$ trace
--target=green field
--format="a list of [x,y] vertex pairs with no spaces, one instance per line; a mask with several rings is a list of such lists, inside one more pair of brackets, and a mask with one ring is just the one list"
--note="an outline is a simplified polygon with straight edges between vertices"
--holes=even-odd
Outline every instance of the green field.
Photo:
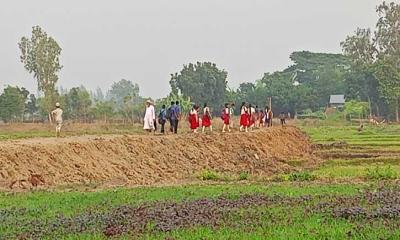
[[378,128],[366,127],[364,131],[358,132],[356,127],[303,127],[303,131],[307,132],[316,144],[316,154],[324,160],[318,168],[303,172],[274,176],[269,179],[252,179],[245,181],[205,181],[201,184],[169,187],[147,187],[128,189],[123,188],[93,192],[71,191],[38,191],[27,193],[0,193],[0,239],[157,239],[400,239],[400,188],[396,182],[400,172],[400,126],[389,126]]

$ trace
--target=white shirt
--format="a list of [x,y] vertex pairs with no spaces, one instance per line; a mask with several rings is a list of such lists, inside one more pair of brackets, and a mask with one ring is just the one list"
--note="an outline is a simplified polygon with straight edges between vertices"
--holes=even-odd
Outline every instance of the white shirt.
[[51,113],[53,117],[56,122],[61,122],[63,121],[62,117],[63,111],[61,108],[56,108],[56,109],[51,112]]

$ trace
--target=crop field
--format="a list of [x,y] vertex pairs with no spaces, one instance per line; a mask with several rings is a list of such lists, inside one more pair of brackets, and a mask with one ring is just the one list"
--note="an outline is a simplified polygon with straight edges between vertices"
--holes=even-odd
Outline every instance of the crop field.
[[[313,144],[313,157],[319,158],[318,164],[304,165],[305,161],[290,159],[284,163],[293,166],[283,171],[276,171],[263,176],[243,172],[236,178],[222,178],[220,170],[210,170],[202,175],[201,180],[184,184],[175,184],[167,186],[124,187],[95,189],[88,185],[64,189],[47,189],[17,192],[11,191],[0,193],[0,239],[193,239],[400,239],[400,188],[397,180],[400,175],[400,126],[367,127],[360,133],[356,127],[324,127],[304,127],[300,129],[309,135]],[[288,131],[289,136],[294,136],[294,132]]]

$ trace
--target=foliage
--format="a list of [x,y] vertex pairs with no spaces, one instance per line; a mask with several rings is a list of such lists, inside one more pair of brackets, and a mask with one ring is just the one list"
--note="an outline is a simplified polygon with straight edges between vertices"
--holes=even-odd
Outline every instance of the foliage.
[[292,182],[295,181],[312,181],[316,179],[316,176],[311,173],[307,171],[302,171],[304,172],[296,172],[289,174],[288,179],[288,180]]
[[8,86],[4,90],[0,97],[0,118],[5,122],[15,121],[19,121],[23,120],[23,116],[25,111],[25,104],[27,97],[29,93],[26,89],[17,87]]
[[[305,51],[292,53],[290,57],[294,64],[285,70],[272,73],[265,73],[263,77],[254,83],[242,83],[236,91],[236,105],[240,105],[241,102],[248,102],[263,107],[268,105],[268,98],[272,96],[272,104],[274,111],[280,111],[291,112],[293,115],[299,112],[302,112],[308,109],[312,111],[319,111],[321,107],[325,107],[329,100],[329,95],[336,94],[341,94],[345,92],[345,84],[344,77],[349,64],[347,58],[340,54],[313,53]],[[231,97],[235,95],[230,93]]]
[[373,168],[367,168],[366,171],[366,178],[370,180],[390,180],[397,179],[397,174],[395,170],[389,165],[388,166],[380,167],[382,166],[377,166]]
[[64,96],[63,94],[64,102],[64,113],[66,118],[78,120],[79,119],[83,119],[87,120],[90,112],[90,110],[92,103],[89,92],[82,86],[83,87],[75,87],[71,89]]
[[165,105],[168,109],[168,105],[169,107],[172,101],[173,102],[179,101],[183,113],[187,113],[192,108],[193,104],[190,98],[191,97],[185,97],[185,96],[172,93],[170,93],[167,97],[159,99],[156,102],[156,106],[158,110],[160,109],[162,105]]
[[360,102],[353,100],[346,102],[344,106],[344,110],[347,116],[348,115],[355,115],[356,117],[360,117],[367,116],[369,111],[369,103],[367,102]]
[[114,110],[112,102],[108,101],[98,101],[95,106],[92,110],[92,111],[97,119],[103,119],[104,122],[107,123],[107,120],[111,118],[114,114]]
[[54,104],[56,99],[55,86],[58,80],[58,73],[62,67],[59,60],[60,55],[62,50],[56,41],[56,40],[49,36],[47,34],[40,26],[34,26],[32,29],[32,35],[30,39],[27,37],[22,37],[19,46],[21,53],[20,59],[28,73],[33,73],[38,85],[38,89],[44,93],[45,98],[42,104],[45,109],[49,113]]
[[220,179],[219,175],[214,171],[210,170],[205,170],[201,173],[200,178],[201,180],[208,181],[215,181]]
[[239,175],[238,180],[240,181],[244,181],[249,179],[249,173],[247,172],[241,172]]
[[198,62],[195,64],[184,65],[180,73],[171,74],[170,84],[172,89],[172,93],[176,95],[180,92],[183,95],[189,97],[194,103],[199,104],[207,103],[211,107],[218,109],[223,106],[225,99],[225,93],[227,86],[227,72],[224,70],[219,70],[215,63],[207,62],[202,63]]
[[37,100],[34,94],[30,94],[29,97],[29,99],[26,105],[26,110],[30,115],[32,119],[33,123],[35,119],[35,114],[37,113],[39,109],[38,105]]
[[[377,12],[379,16],[374,33],[369,29],[358,29],[353,36],[348,36],[345,41],[341,43],[345,54],[351,59],[354,71],[350,82],[355,82],[359,87],[349,89],[353,90],[360,91],[360,97],[365,97],[367,93],[369,98],[360,100],[367,100],[380,101],[382,98],[387,103],[394,106],[396,119],[398,122],[400,118],[399,110],[400,106],[400,53],[398,47],[400,43],[399,25],[400,23],[400,5],[393,2],[390,3],[384,2],[377,7]],[[379,103],[375,105],[379,115]]]
[[132,82],[132,81],[124,79],[119,80],[121,81],[114,82],[107,94],[107,100],[111,101],[114,105],[117,112],[124,118],[133,121],[141,119],[144,111],[144,105],[145,99],[139,95],[139,85]]

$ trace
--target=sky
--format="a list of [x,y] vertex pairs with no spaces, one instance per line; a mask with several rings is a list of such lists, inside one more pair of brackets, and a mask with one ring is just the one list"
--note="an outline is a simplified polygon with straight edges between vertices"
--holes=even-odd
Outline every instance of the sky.
[[289,56],[293,51],[307,50],[317,52],[341,53],[340,42],[359,27],[364,28],[373,28],[377,19],[375,8],[381,1],[375,0],[195,0],[58,0],[1,0],[0,17],[0,88],[9,85],[24,86],[36,94],[37,83],[25,69],[19,59],[18,43],[22,36],[30,36],[32,26],[39,25],[50,35],[55,38],[62,48],[60,80],[57,85],[67,88],[83,85],[91,91],[99,87],[106,91],[112,83],[124,78],[139,84],[141,96],[157,98],[165,96],[170,92],[169,81],[171,73],[179,72],[186,63],[201,61],[210,61],[228,72],[228,85],[234,89],[242,82],[253,82],[262,77],[264,73],[282,70],[291,64]]

